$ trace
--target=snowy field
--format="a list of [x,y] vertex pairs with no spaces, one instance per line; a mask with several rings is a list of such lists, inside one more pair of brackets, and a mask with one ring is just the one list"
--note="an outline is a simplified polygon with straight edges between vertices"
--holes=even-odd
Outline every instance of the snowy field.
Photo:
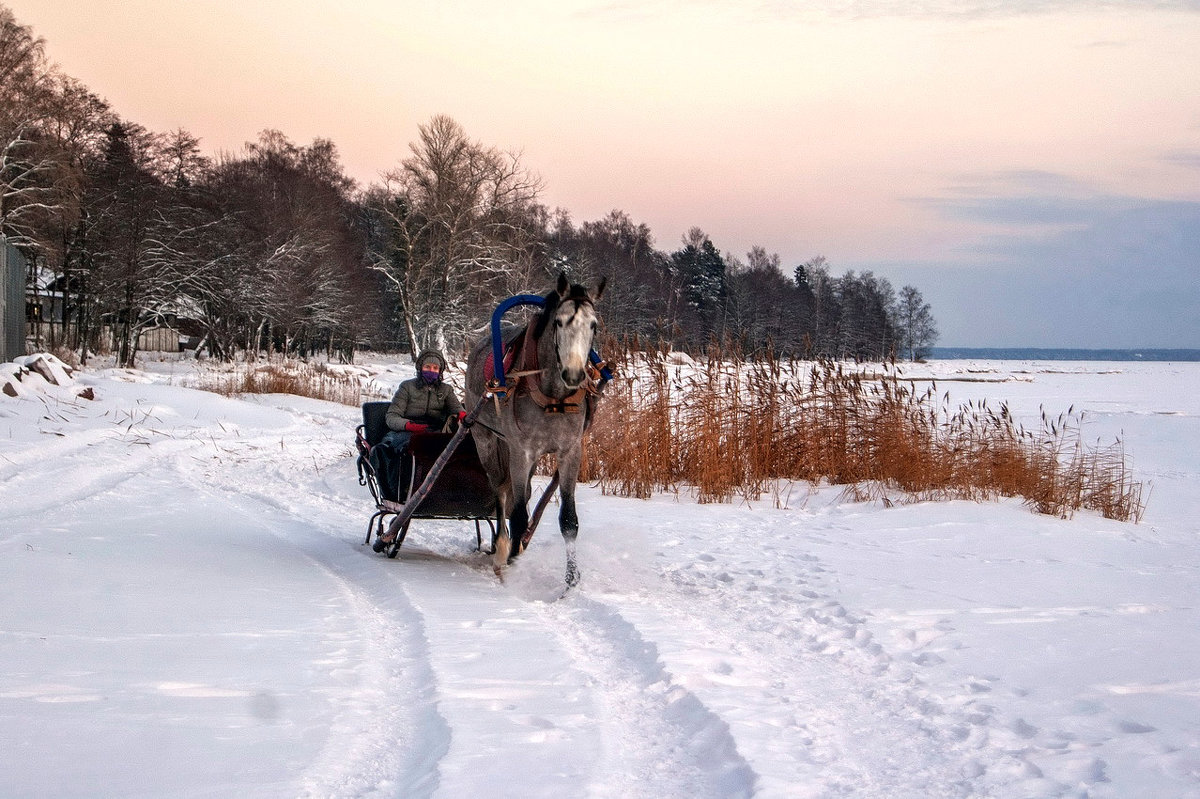
[[[909,376],[935,375],[954,400],[1005,398],[1019,418],[1084,408],[1085,438],[1105,442],[1122,433],[1135,475],[1148,485],[1148,507],[1142,524],[1115,523],[1086,513],[1067,521],[1036,515],[1017,502],[892,505],[849,503],[838,488],[781,487],[786,504],[698,505],[687,495],[628,501],[581,488],[580,589],[560,600],[564,548],[550,518],[503,586],[496,581],[468,523],[416,522],[398,560],[387,560],[361,545],[371,504],[355,473],[352,440],[358,409],[282,395],[230,399],[193,389],[195,366],[148,362],[138,371],[97,368],[77,374],[74,390],[42,385],[17,398],[0,395],[0,797],[913,797],[1200,797],[1200,364],[949,362],[909,368]],[[388,389],[412,370],[395,364],[374,370]]]

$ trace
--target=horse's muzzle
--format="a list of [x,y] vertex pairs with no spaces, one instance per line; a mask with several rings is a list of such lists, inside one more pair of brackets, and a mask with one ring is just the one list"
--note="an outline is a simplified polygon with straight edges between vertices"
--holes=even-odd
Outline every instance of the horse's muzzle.
[[564,368],[561,373],[562,380],[568,388],[575,389],[582,385],[586,379],[587,375],[586,370],[582,369],[577,370]]

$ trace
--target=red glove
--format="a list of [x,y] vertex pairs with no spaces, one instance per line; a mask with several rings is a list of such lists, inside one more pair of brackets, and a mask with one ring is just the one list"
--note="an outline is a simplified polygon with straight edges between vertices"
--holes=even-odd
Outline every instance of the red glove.
[[464,410],[459,412],[457,418],[460,423],[467,417],[468,413]]
[[405,423],[404,431],[412,433],[422,433],[429,432],[430,428],[427,424],[419,423],[409,421]]

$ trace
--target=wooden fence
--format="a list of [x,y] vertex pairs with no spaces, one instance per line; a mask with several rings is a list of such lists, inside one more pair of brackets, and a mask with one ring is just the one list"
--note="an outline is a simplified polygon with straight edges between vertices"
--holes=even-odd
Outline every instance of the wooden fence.
[[[145,331],[138,337],[138,352],[180,352],[180,332],[174,328],[162,327]],[[74,327],[69,324],[41,322],[30,322],[28,326],[28,336],[39,346],[48,348],[51,342],[75,341]],[[115,351],[118,346],[117,328],[111,326],[101,326],[97,340],[91,346],[96,352],[105,353]]]

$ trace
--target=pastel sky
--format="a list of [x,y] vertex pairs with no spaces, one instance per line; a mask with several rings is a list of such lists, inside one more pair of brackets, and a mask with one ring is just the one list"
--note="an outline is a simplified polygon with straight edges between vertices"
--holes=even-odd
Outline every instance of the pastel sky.
[[365,185],[405,157],[418,125],[443,112],[483,143],[522,152],[525,164],[543,177],[547,205],[568,208],[577,221],[597,219],[616,207],[650,226],[661,249],[674,250],[689,227],[701,226],[720,249],[742,257],[755,244],[780,254],[785,269],[822,254],[836,273],[855,268],[919,287],[932,306],[947,346],[1200,347],[1200,0],[819,0],[812,2],[709,0],[467,0],[322,2],[318,0],[137,0],[79,3],[60,0],[0,0],[46,40],[51,58],[111,103],[122,116],[159,132],[182,127],[201,137],[206,152],[235,151],[265,128],[277,128],[301,144],[319,136],[336,141],[348,172]]

